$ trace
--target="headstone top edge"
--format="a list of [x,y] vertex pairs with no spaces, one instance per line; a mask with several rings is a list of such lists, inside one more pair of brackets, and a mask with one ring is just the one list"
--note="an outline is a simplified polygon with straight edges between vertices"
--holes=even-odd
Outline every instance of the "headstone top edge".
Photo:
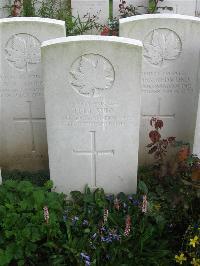
[[142,48],[143,46],[142,42],[138,40],[128,38],[111,36],[107,36],[89,35],[81,35],[79,36],[63,37],[50,40],[46,41],[43,42],[41,47],[44,48],[48,46],[59,44],[75,42],[80,41],[97,41],[117,43],[121,43],[135,46],[139,48]]
[[63,26],[65,26],[65,21],[53,19],[46,18],[34,17],[13,17],[11,18],[4,18],[0,19],[0,24],[4,23],[8,23],[23,22],[35,22],[51,24]]
[[132,16],[127,18],[123,18],[119,20],[119,24],[122,25],[126,23],[132,22],[133,21],[137,21],[153,19],[170,19],[185,20],[191,21],[200,22],[200,18],[192,16],[176,14],[143,14],[145,15],[140,15]]

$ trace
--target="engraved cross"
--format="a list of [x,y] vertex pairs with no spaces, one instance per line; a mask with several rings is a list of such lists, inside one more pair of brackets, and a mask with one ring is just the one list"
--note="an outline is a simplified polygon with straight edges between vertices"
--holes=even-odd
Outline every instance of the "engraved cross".
[[161,100],[163,99],[159,98],[158,99],[158,104],[156,113],[148,114],[142,113],[142,118],[149,118],[156,117],[163,118],[167,118],[172,119],[170,118],[174,119],[175,118],[175,114],[161,114]]
[[96,146],[96,132],[94,131],[90,131],[91,137],[91,150],[81,150],[83,151],[77,150],[73,150],[74,153],[78,155],[84,155],[91,156],[91,170],[92,186],[95,187],[97,186],[97,170],[96,172],[97,166],[97,156],[104,155],[109,155],[114,156],[114,150],[103,150],[97,151]]
[[33,117],[32,110],[32,103],[31,101],[27,101],[29,109],[29,113],[28,117],[17,118],[13,118],[13,120],[17,123],[29,123],[30,125],[31,132],[32,146],[32,152],[36,152],[35,138],[34,133],[34,123],[37,122],[44,122],[45,120],[45,118],[37,117]]

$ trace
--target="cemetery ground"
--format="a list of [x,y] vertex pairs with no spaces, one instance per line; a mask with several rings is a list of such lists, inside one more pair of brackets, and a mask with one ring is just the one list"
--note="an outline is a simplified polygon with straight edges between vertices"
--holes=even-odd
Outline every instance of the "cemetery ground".
[[199,212],[200,197],[198,181],[199,175],[199,161],[197,157],[188,154],[188,148],[181,148],[177,155],[173,170],[168,169],[164,174],[159,160],[151,166],[140,168],[138,174],[138,189],[136,194],[126,195],[122,192],[117,195],[105,194],[102,189],[91,190],[86,185],[84,193],[77,191],[71,192],[71,197],[55,192],[48,173],[40,172],[36,174],[3,171],[3,183],[0,187],[0,265],[109,265],[142,265],[146,266],[155,265],[200,265],[200,235]]

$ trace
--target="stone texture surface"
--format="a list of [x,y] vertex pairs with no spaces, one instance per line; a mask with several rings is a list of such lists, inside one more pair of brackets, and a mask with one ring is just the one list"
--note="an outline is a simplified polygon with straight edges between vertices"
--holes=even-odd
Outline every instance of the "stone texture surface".
[[98,17],[99,18],[95,21],[103,25],[107,23],[109,15],[109,0],[71,0],[72,13],[74,17],[77,17],[78,13],[80,17],[84,22],[84,16],[88,14],[89,13],[92,18],[93,15],[97,15]]
[[141,42],[129,39],[114,37],[92,36],[78,36],[43,42],[42,51],[45,94],[45,99],[51,179],[54,181],[57,191],[69,192],[73,190],[83,190],[86,184],[93,188],[102,187],[108,192],[136,192],[139,136],[139,121],[140,107],[142,46]]
[[37,18],[13,18],[11,19],[2,19],[0,22],[0,96],[1,103],[0,108],[0,117],[1,121],[0,134],[0,165],[7,169],[14,169],[34,171],[42,169],[48,169],[48,162],[46,132],[44,107],[43,88],[41,74],[41,52],[40,48],[41,42],[53,38],[65,36],[65,31],[64,22],[54,20]]
[[193,143],[199,90],[199,79],[198,81],[200,41],[199,37],[200,31],[200,19],[192,17],[179,15],[164,14],[162,15],[145,15],[132,18],[126,19],[120,21],[120,36],[128,37],[140,40],[143,42],[144,47],[143,51],[142,96],[141,123],[140,138],[140,153],[139,158],[140,164],[151,162],[152,158],[147,152],[146,146],[150,141],[148,134],[151,129],[149,122],[152,116],[161,118],[164,122],[164,127],[161,133],[163,138],[173,136],[182,141]]

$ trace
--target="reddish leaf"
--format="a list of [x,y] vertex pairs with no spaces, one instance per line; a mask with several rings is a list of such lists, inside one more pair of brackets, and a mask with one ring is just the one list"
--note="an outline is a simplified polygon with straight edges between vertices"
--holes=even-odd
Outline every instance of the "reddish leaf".
[[163,126],[163,121],[158,119],[157,120],[155,123],[155,128],[158,129],[159,128],[160,130]]
[[175,141],[176,137],[168,137],[168,142],[171,143],[174,141]]
[[148,151],[149,154],[152,154],[157,150],[157,146],[155,146]]
[[155,143],[159,141],[161,137],[161,135],[157,132],[159,131],[153,130],[155,131],[151,131],[149,134],[149,136],[152,142]]
[[154,144],[155,143],[151,143],[149,144],[145,147],[149,148],[153,146]]

